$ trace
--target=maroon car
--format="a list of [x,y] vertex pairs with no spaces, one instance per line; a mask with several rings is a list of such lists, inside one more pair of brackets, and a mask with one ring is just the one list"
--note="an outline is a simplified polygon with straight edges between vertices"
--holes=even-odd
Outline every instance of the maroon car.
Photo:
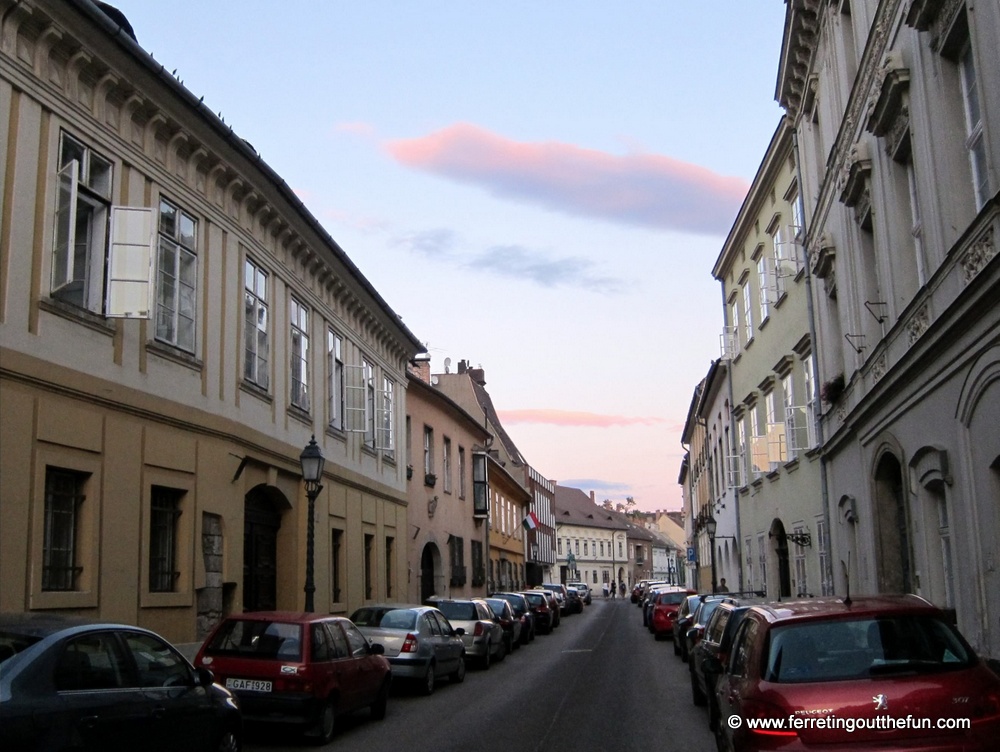
[[924,750],[995,750],[1000,733],[1000,680],[976,655],[942,610],[914,595],[884,595],[841,600],[813,599],[750,607],[736,633],[726,672],[719,676],[715,689],[720,714],[716,730],[719,750]]

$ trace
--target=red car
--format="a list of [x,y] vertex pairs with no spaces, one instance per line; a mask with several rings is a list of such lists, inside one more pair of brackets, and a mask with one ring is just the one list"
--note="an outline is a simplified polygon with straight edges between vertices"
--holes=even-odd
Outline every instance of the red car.
[[674,621],[680,605],[688,595],[697,594],[693,589],[679,589],[662,590],[655,593],[652,597],[652,606],[649,618],[649,628],[657,640],[673,636],[674,628]]
[[383,645],[370,643],[352,622],[346,618],[307,613],[281,612],[251,612],[225,618],[207,638],[196,655],[195,665],[211,670],[218,681],[238,696],[245,721],[293,723],[325,745],[333,738],[337,717],[365,707],[369,707],[373,718],[381,720],[385,716],[391,678],[390,664],[383,656]]
[[719,676],[715,689],[719,712],[716,734],[719,750],[922,750],[995,750],[1000,733],[1000,679],[979,658],[942,611],[920,597],[885,595],[842,600],[812,599],[750,607],[737,630],[726,671]]

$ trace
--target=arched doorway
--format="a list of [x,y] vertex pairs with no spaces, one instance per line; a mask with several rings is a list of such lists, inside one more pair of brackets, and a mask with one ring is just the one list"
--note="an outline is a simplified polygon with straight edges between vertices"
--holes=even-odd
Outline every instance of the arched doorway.
[[437,592],[438,576],[440,569],[440,551],[434,543],[427,543],[424,547],[421,557],[420,598],[421,604],[436,595],[445,595]]
[[275,610],[277,606],[277,536],[281,521],[281,514],[265,486],[258,486],[250,491],[245,498],[244,517],[243,596],[243,607],[245,611]]
[[[771,570],[777,572],[778,582],[778,598],[786,598],[791,596],[791,584],[788,543],[784,526],[780,519],[775,519],[772,523],[769,533],[771,543],[774,568]],[[767,592],[771,592],[769,587]]]
[[909,528],[903,488],[903,478],[900,462],[893,454],[886,452],[879,460],[875,471],[873,496],[876,526],[876,544],[877,578],[879,593],[908,593],[913,592]]

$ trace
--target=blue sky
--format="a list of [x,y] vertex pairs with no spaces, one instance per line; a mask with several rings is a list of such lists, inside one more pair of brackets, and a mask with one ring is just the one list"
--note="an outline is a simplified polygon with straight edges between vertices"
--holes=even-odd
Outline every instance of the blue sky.
[[784,11],[780,0],[667,0],[481,3],[464,0],[261,2],[254,0],[115,0],[133,25],[139,43],[248,141],[295,191],[430,352],[435,373],[462,359],[485,369],[488,389],[512,437],[531,464],[548,477],[613,500],[633,496],[641,509],[679,508],[680,429],[694,388],[718,353],[722,318],[720,285],[711,277],[712,265],[781,116],[774,95]]

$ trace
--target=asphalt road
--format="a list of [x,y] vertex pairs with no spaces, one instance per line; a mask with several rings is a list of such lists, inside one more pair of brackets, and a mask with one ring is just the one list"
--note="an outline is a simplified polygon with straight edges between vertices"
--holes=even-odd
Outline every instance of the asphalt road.
[[[685,749],[694,752],[715,750],[705,710],[692,705],[687,665],[674,655],[669,641],[657,642],[642,624],[639,608],[627,601],[598,598],[582,614],[565,618],[552,635],[540,636],[486,671],[469,668],[464,684],[450,685],[443,681],[432,696],[424,697],[398,686],[390,699],[387,717],[382,722],[369,720],[367,710],[341,720],[339,730],[328,749],[374,752],[537,752],[617,752]],[[247,752],[278,752],[309,747],[308,741],[291,737],[287,730],[248,727],[246,737]]]

